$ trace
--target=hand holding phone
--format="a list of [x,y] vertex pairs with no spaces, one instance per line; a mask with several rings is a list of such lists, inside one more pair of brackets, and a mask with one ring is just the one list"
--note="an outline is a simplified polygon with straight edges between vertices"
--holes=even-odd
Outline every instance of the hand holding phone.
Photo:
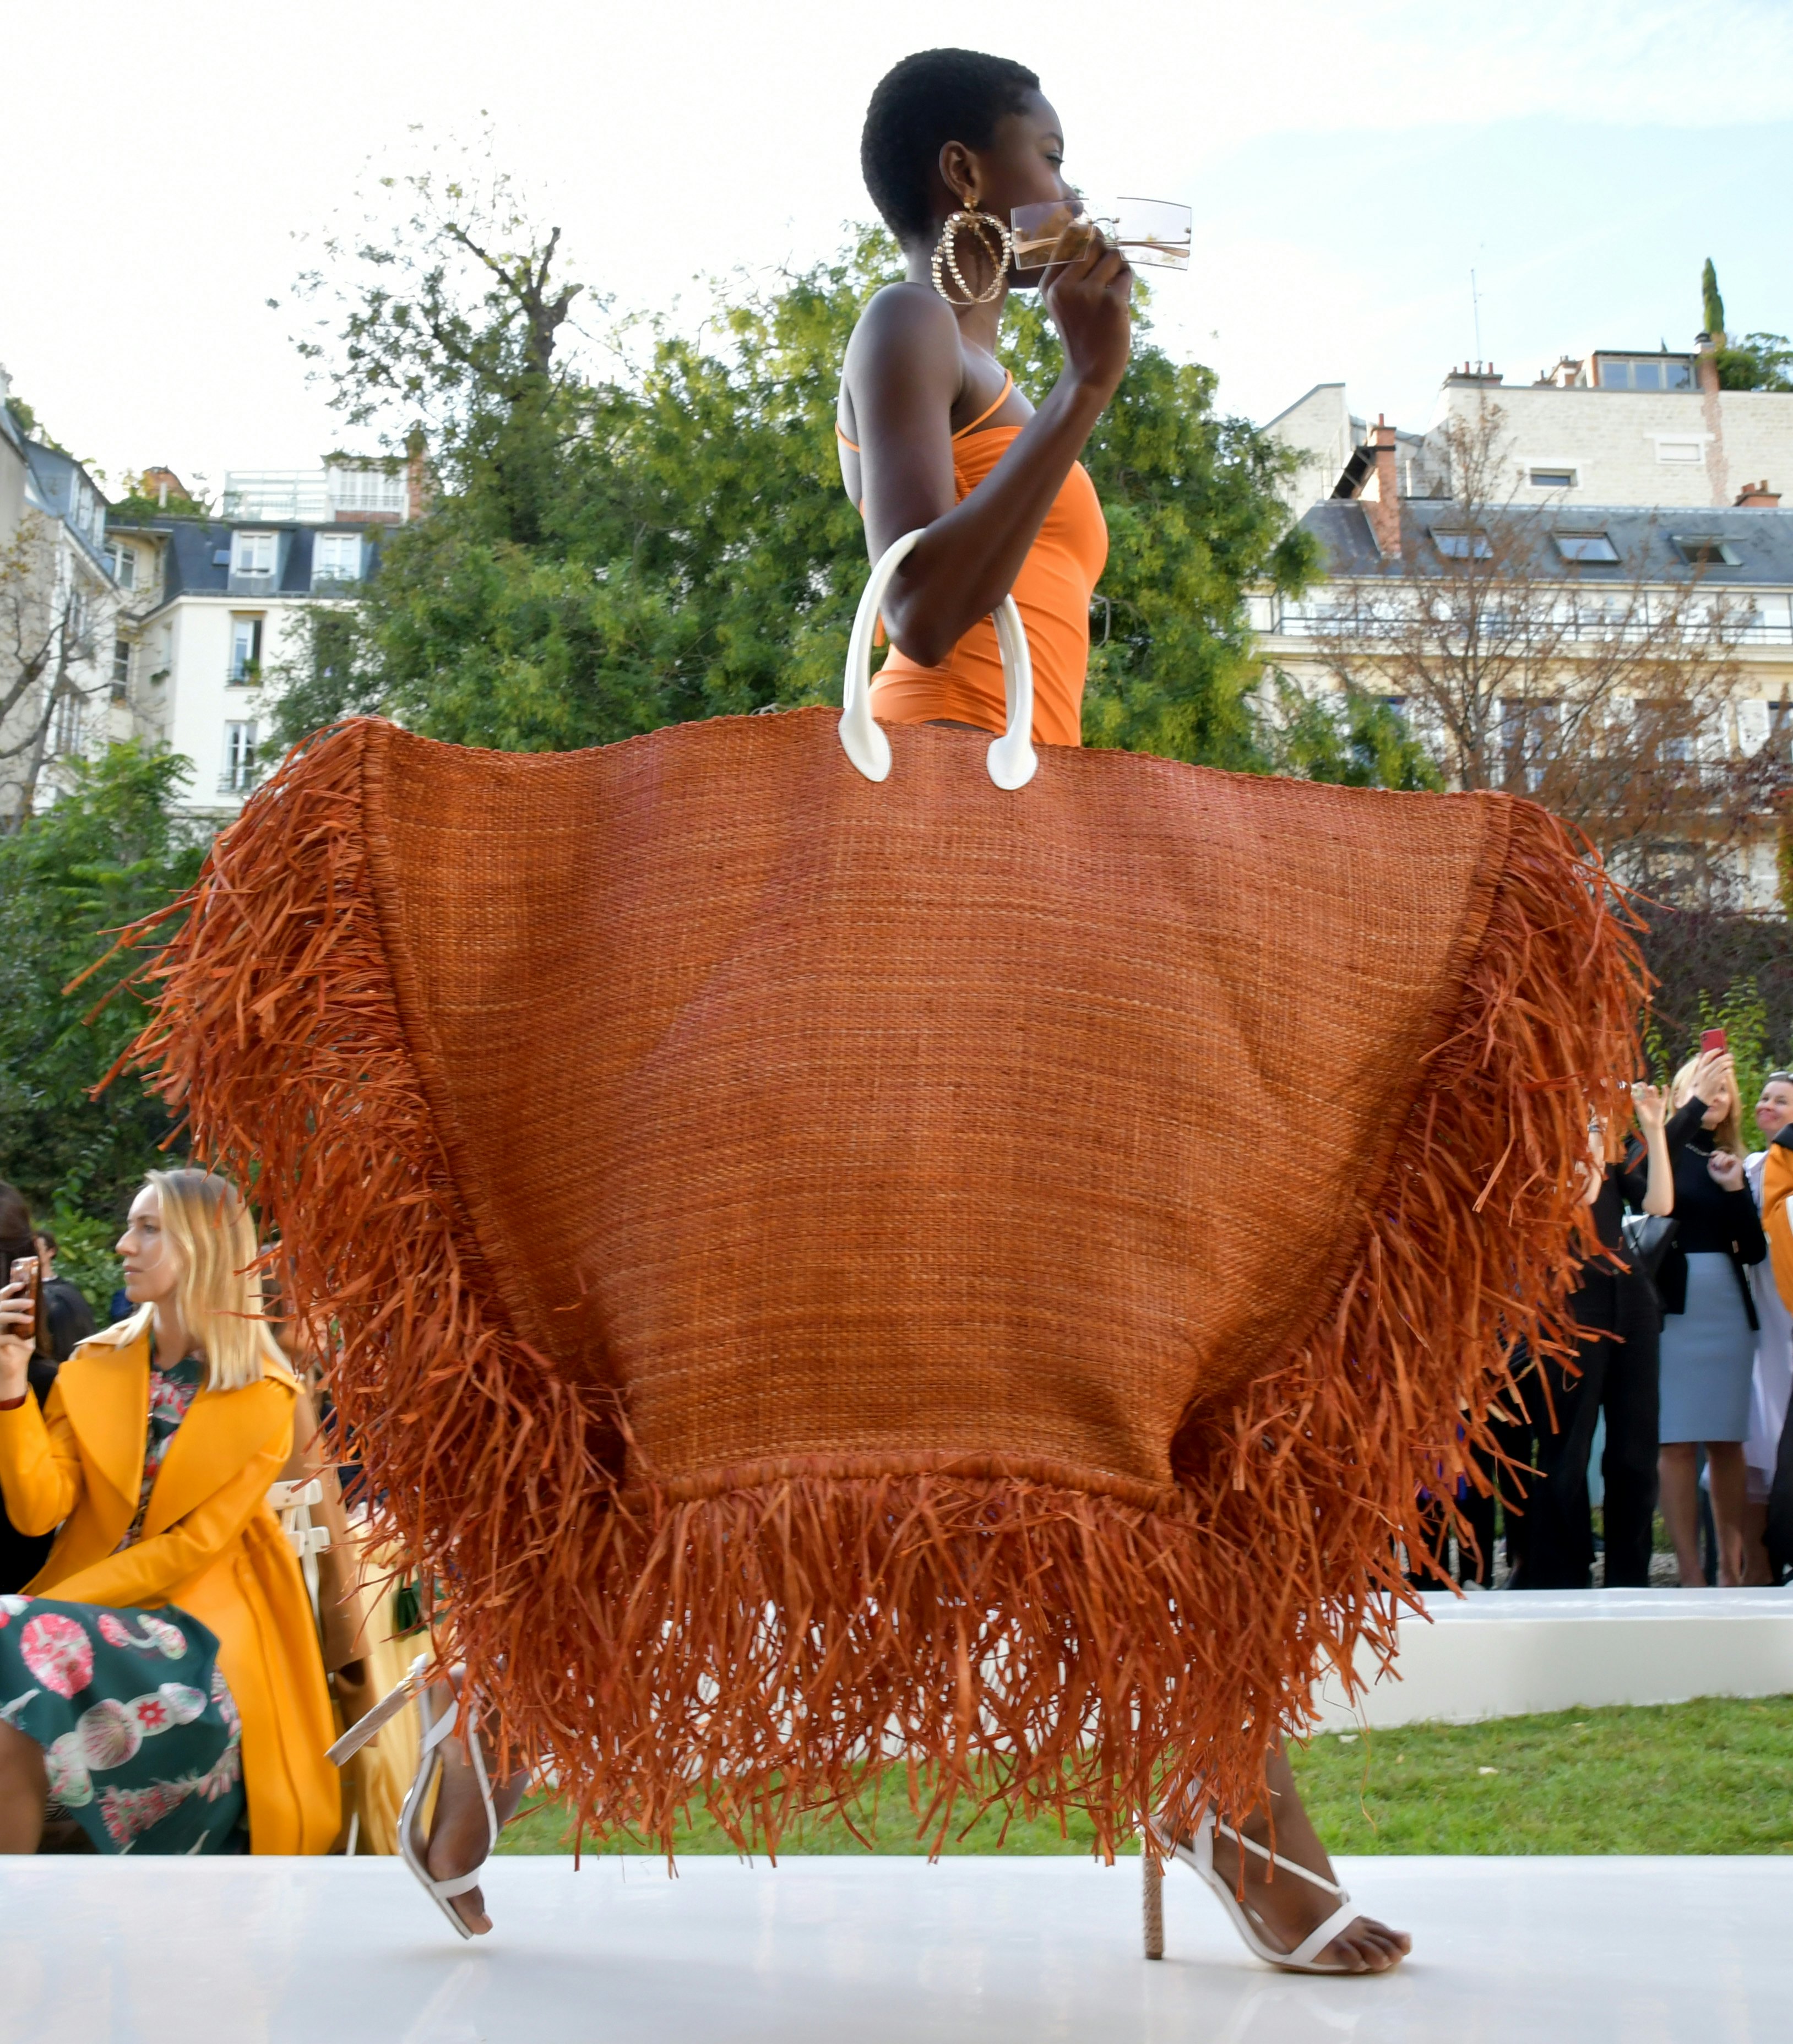
[[29,1388],[28,1367],[36,1346],[38,1312],[37,1259],[34,1257],[14,1258],[9,1281],[0,1291],[0,1403],[15,1400]]

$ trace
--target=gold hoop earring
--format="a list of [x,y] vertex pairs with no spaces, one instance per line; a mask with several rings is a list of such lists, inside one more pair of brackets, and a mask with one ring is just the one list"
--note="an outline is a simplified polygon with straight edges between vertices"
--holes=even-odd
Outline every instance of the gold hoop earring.
[[[930,270],[934,289],[948,304],[973,305],[990,303],[1001,295],[1013,256],[1012,237],[1007,226],[998,217],[978,209],[972,200],[947,217],[932,255]],[[957,258],[956,242],[960,232],[970,232],[995,267],[989,286],[981,292],[973,292],[966,281]],[[961,296],[955,299],[946,288],[943,271],[950,275]]]

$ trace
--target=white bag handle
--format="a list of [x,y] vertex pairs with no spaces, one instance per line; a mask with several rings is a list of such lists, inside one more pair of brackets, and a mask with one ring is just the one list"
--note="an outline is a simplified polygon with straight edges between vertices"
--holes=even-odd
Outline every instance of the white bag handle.
[[[885,594],[898,567],[923,535],[922,528],[894,541],[871,571],[858,609],[846,663],[843,715],[839,728],[843,748],[854,766],[870,781],[882,782],[891,772],[892,753],[888,736],[873,717],[870,704],[872,640]],[[1031,655],[1019,609],[1011,595],[992,613],[1004,676],[1008,728],[989,747],[985,762],[991,780],[997,787],[1012,791],[1027,785],[1037,771],[1038,759],[1031,742],[1034,696]]]

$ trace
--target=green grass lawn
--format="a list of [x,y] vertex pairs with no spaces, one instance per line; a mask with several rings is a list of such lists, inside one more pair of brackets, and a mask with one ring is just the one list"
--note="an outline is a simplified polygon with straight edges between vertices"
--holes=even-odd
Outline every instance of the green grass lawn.
[[[1708,1700],[1676,1706],[1591,1710],[1454,1727],[1433,1725],[1315,1739],[1294,1761],[1304,1800],[1330,1849],[1346,1854],[1750,1854],[1793,1852],[1793,1697],[1761,1700]],[[565,1819],[552,1804],[536,1804],[506,1830],[500,1852],[542,1854],[567,1850]],[[906,1855],[920,1851],[900,1769],[885,1776],[875,1851]],[[1088,1826],[1073,1822],[1064,1838],[1049,1819],[1009,1826],[1005,1850],[1023,1853],[1088,1853],[1092,1838]],[[839,1823],[793,1830],[781,1848],[789,1852],[857,1853],[865,1849]],[[708,1815],[699,1815],[677,1838],[677,1850],[688,1854],[731,1853],[735,1850]],[[946,1842],[948,1853],[995,1851],[1000,1820],[987,1815]],[[639,1841],[616,1839],[612,1849],[647,1850]]]

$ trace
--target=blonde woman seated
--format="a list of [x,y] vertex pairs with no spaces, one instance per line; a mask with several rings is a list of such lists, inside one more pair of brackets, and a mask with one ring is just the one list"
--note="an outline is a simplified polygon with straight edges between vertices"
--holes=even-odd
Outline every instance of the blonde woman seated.
[[48,1814],[74,1819],[101,1854],[324,1853],[339,1830],[339,1782],[324,1756],[334,1733],[317,1634],[299,1567],[266,1501],[290,1450],[296,1383],[262,1319],[255,1235],[243,1202],[227,1181],[196,1170],[151,1174],[118,1244],[132,1316],[86,1341],[64,1365],[42,1413],[26,1389],[33,1308],[21,1285],[0,1289],[0,1488],[13,1523],[33,1534],[61,1527],[48,1561],[23,1594],[0,1598],[0,1852],[34,1852]]

